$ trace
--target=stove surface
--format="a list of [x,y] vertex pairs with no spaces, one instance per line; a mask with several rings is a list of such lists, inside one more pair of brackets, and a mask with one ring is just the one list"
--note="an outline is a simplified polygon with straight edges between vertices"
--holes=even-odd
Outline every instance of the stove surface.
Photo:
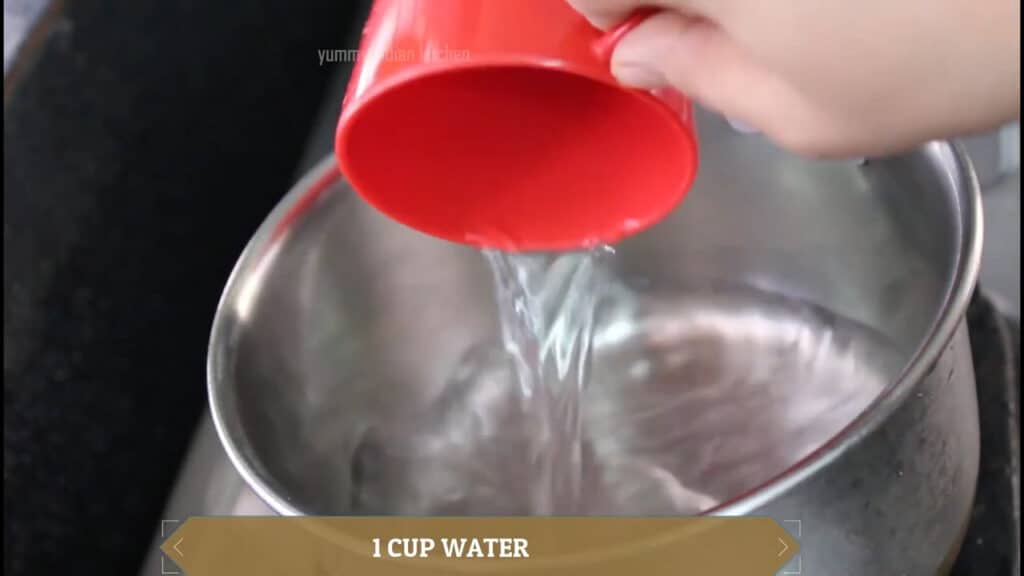
[[1019,433],[1019,413],[1020,367],[1019,350],[1020,332],[1019,323],[1000,314],[988,299],[976,296],[968,311],[968,324],[974,359],[980,413],[981,455],[978,483],[972,516],[962,549],[952,572],[953,576],[1016,575],[1020,574],[1020,549],[1019,542],[1020,520],[1019,479],[1020,470]]

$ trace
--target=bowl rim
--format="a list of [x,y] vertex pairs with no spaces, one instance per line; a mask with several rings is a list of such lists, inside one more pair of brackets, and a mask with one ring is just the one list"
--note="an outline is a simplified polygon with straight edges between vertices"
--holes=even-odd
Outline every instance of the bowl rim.
[[[815,474],[876,431],[905,400],[937,361],[962,322],[978,280],[983,240],[983,217],[980,188],[976,174],[963,146],[955,141],[932,141],[916,150],[945,161],[961,227],[959,248],[951,282],[928,330],[898,376],[849,424],[812,452],[780,473],[760,483],[754,488],[702,513],[711,516],[739,516],[748,515],[785,494]],[[225,398],[221,370],[225,344],[230,341],[227,307],[229,300],[239,289],[242,277],[254,270],[285,232],[288,224],[300,216],[325,189],[346,181],[337,166],[334,154],[328,154],[298,181],[269,214],[252,237],[235,264],[219,300],[211,330],[207,359],[207,387],[212,419],[218,436],[231,463],[249,487],[276,512],[284,516],[314,515],[295,505],[277,491],[237,441],[227,414],[231,400]]]

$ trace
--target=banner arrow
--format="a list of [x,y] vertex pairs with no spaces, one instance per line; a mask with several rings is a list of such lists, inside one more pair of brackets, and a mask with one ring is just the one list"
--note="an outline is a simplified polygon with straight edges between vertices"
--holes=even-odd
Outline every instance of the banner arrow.
[[781,557],[789,550],[789,546],[786,542],[786,541],[781,538],[778,538],[779,543],[783,546],[782,547],[777,556]]

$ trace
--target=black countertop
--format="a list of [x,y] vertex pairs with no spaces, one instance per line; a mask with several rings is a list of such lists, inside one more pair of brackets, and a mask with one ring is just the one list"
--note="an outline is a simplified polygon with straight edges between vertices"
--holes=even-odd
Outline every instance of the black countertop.
[[969,308],[968,322],[978,393],[981,441],[981,456],[978,482],[971,522],[953,572],[954,576],[1016,576],[1020,568],[1020,512],[1019,489],[1020,465],[1020,399],[1020,328],[1018,323],[1002,316],[986,298],[976,297]]
[[4,575],[93,574],[136,574],[205,402],[205,356],[210,324],[224,281],[248,237],[291,184],[304,141],[332,73],[318,64],[317,49],[341,47],[355,25],[349,1],[248,0],[242,3],[139,0],[114,5],[96,0],[75,0],[54,14],[30,66],[9,96],[5,73],[4,148]]

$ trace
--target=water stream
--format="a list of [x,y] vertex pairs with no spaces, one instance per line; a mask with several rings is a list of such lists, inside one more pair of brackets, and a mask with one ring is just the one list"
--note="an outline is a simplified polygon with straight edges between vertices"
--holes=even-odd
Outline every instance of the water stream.
[[352,456],[352,487],[346,497],[349,514],[443,515],[633,515],[698,514],[747,491],[803,459],[853,420],[897,374],[903,362],[895,347],[869,328],[811,305],[753,289],[700,292],[633,290],[618,277],[610,247],[588,251],[556,254],[515,254],[490,251],[483,254],[493,276],[501,339],[468,348],[437,398],[417,413],[373,423]]
[[520,254],[488,250],[485,255],[495,279],[495,293],[505,352],[512,358],[523,409],[529,428],[527,466],[532,472],[530,495],[531,512],[537,514],[582,514],[584,467],[582,401],[591,371],[591,351],[597,306],[602,290],[602,266],[614,251],[606,246],[587,251],[556,254]]

